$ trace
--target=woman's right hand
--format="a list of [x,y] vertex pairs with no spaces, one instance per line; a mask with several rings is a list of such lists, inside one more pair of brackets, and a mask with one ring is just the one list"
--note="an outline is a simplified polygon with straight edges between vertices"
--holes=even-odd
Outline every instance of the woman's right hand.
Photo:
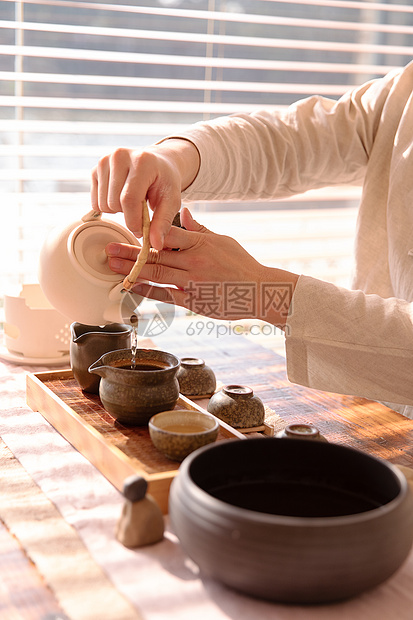
[[192,183],[197,174],[200,163],[198,150],[191,142],[181,139],[169,139],[143,150],[120,148],[100,160],[92,172],[91,199],[93,209],[108,213],[123,212],[126,225],[138,238],[142,236],[142,204],[145,199],[154,212],[150,230],[150,240],[152,247],[159,250],[163,248],[165,237],[169,232],[174,217],[181,207],[181,192]]

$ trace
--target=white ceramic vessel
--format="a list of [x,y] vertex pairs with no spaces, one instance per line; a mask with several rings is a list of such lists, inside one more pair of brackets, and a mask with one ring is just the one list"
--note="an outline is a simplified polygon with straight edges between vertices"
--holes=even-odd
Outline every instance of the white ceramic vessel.
[[102,220],[99,212],[91,211],[78,221],[68,223],[66,226],[52,229],[45,241],[41,250],[39,265],[39,281],[43,291],[51,305],[71,320],[86,324],[99,325],[117,322],[125,322],[142,299],[121,291],[124,276],[115,273],[110,269],[105,249],[108,243],[115,242],[139,245],[135,235],[118,223]]
[[43,363],[41,364],[67,362],[69,358],[70,328],[70,322],[68,318],[52,307],[44,295],[38,283],[28,283],[22,285],[20,290],[14,294],[5,294],[4,301],[5,322],[4,327],[4,340],[6,351],[1,353],[1,357],[4,357],[10,361],[21,363]]

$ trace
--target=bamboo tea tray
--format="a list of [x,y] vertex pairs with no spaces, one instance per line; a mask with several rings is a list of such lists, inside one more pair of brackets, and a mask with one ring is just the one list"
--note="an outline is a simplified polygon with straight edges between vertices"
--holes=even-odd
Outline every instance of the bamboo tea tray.
[[[122,493],[124,480],[129,476],[139,474],[148,481],[148,492],[155,498],[164,514],[168,512],[168,502],[169,488],[180,464],[165,457],[153,446],[147,427],[127,427],[118,423],[104,410],[98,395],[84,393],[79,387],[70,369],[28,374],[26,381],[26,398],[28,406],[33,410],[37,411],[106,477]],[[244,439],[245,435],[218,419],[220,428],[217,440],[232,438]],[[207,413],[204,409],[181,394],[175,408],[184,408]]]

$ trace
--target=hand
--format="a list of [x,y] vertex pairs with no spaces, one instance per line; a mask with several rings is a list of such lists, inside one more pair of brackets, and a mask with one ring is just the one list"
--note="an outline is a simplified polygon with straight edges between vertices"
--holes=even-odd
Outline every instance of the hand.
[[181,207],[181,191],[191,184],[197,174],[199,166],[199,155],[195,146],[189,140],[171,139],[142,151],[120,148],[109,155],[102,158],[92,172],[91,199],[93,209],[105,212],[124,212],[126,226],[138,237],[142,237],[142,202],[146,199],[154,212],[150,230],[150,240],[152,247],[159,250],[163,248],[164,240],[170,229],[174,217]]
[[[298,276],[276,269],[263,266],[247,253],[245,249],[231,237],[215,234],[196,222],[184,207],[181,211],[181,221],[184,229],[172,227],[165,240],[166,249],[159,251],[151,251],[148,261],[141,271],[140,277],[155,283],[168,286],[159,287],[144,283],[137,284],[133,290],[143,296],[185,307],[192,311],[213,318],[232,320],[251,318],[258,318],[282,327],[285,323],[294,287]],[[120,244],[109,244],[106,249],[109,259],[109,264],[113,271],[126,275],[130,272],[139,251],[137,247]],[[180,248],[175,252],[170,248]]]

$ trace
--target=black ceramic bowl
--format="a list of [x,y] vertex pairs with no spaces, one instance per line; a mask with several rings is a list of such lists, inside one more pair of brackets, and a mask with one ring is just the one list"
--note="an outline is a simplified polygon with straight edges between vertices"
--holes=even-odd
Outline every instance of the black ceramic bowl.
[[293,603],[326,603],[352,597],[385,581],[401,566],[411,549],[413,534],[413,499],[404,475],[394,466],[357,450],[329,443],[271,438],[222,441],[200,449],[185,459],[171,487],[169,509],[172,526],[186,552],[199,566],[203,574],[250,595],[275,601]]

